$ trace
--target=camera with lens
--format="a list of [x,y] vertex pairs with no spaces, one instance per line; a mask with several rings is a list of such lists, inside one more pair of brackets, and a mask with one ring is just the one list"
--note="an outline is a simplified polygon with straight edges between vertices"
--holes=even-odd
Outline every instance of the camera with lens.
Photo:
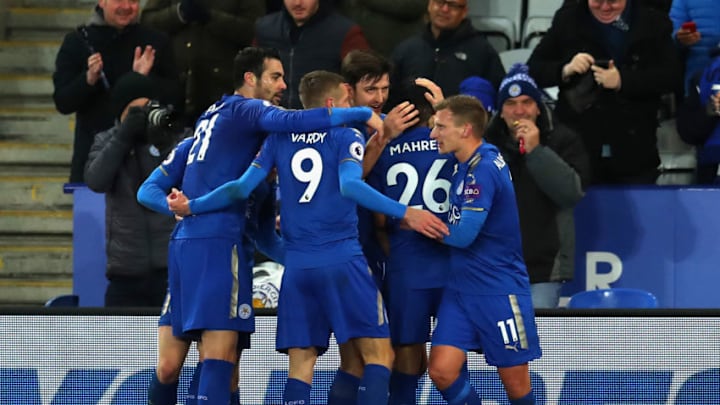
[[151,100],[144,108],[145,112],[147,115],[147,120],[148,130],[159,129],[171,129],[174,124],[174,107],[170,105],[165,106],[160,104],[157,100]]
[[172,141],[173,137],[176,132],[176,127],[178,127],[175,111],[173,105],[162,105],[158,100],[151,100],[144,108],[147,118],[147,140],[152,144],[159,146]]

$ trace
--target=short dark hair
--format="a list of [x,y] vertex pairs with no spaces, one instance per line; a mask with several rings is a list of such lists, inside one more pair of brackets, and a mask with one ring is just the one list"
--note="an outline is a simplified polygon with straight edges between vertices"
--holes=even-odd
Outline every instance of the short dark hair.
[[244,85],[244,76],[246,72],[251,72],[259,79],[265,69],[265,59],[274,59],[281,60],[279,52],[275,49],[271,48],[253,47],[246,47],[237,53],[234,59],[233,81],[234,89],[238,89]]
[[475,136],[479,138],[483,136],[488,120],[488,116],[487,112],[480,101],[476,97],[465,95],[455,95],[447,98],[435,105],[435,110],[440,111],[446,109],[450,110],[454,117],[454,121],[455,125],[462,125],[469,122],[473,128]]
[[341,73],[347,83],[354,87],[360,81],[364,79],[375,81],[381,79],[383,75],[388,74],[388,77],[392,70],[392,65],[390,61],[381,54],[373,50],[362,50],[356,49],[348,53],[343,60],[341,66]]
[[397,97],[396,99],[398,104],[407,101],[414,105],[418,112],[419,123],[414,126],[427,126],[431,116],[436,112],[430,101],[428,101],[425,95],[431,93],[426,87],[416,84],[414,78],[409,78],[404,80],[403,80],[399,87],[395,88],[394,92]]
[[325,99],[342,84],[346,82],[340,74],[322,70],[316,70],[308,73],[303,76],[299,84],[299,96],[304,108],[310,108],[323,107],[325,103]]

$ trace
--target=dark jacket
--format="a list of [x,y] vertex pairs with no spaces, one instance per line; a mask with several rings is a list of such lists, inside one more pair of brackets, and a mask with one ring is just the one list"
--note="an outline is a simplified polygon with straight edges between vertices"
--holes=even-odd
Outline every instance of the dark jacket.
[[421,30],[424,24],[424,18],[428,4],[427,0],[339,0],[339,10],[360,26],[371,47],[389,58],[397,44]]
[[[53,97],[57,110],[63,114],[76,113],[75,134],[70,178],[70,182],[83,182],[83,172],[88,153],[95,134],[113,127],[115,116],[111,110],[109,91],[105,89],[101,79],[93,86],[88,85],[86,79],[87,61],[91,53],[81,35],[75,30],[66,35],[57,55],[55,71],[53,75],[54,91]],[[156,50],[154,63],[151,73],[155,78],[164,79],[159,81],[169,99],[177,96],[177,77],[167,36],[162,33],[135,23],[120,31],[106,24],[98,7],[87,24],[88,40],[96,52],[100,52],[103,60],[103,70],[111,88],[119,77],[132,70],[135,47],[150,45]]]
[[255,20],[266,13],[264,2],[255,0],[205,0],[203,4],[209,13],[209,20],[205,23],[194,22],[186,23],[180,20],[178,12],[179,0],[149,0],[143,10],[141,20],[143,24],[165,32],[170,36],[181,84],[184,92],[186,122],[193,127],[195,121],[206,109],[223,95],[233,92],[233,60],[238,51],[251,44],[254,34]]
[[[567,101],[566,94],[569,85],[561,80],[562,68],[579,52],[589,53],[596,59],[610,59],[609,54],[600,40],[600,36],[586,1],[564,7],[556,13],[551,27],[534,50],[528,61],[530,73],[540,87],[560,86],[559,98],[556,110],[559,120],[577,131],[585,143],[591,163],[594,179],[613,179],[619,183],[628,178],[655,170],[660,163],[656,142],[657,116],[661,95],[673,91],[679,78],[677,54],[671,39],[672,26],[667,15],[655,10],[640,6],[633,0],[626,47],[622,62],[617,64],[622,82],[620,91],[600,89],[592,107],[582,112],[575,112]],[[601,159],[602,146],[608,144],[612,157]]]
[[[549,108],[541,106],[542,112],[537,121],[537,125],[540,131],[540,144],[528,154],[520,155],[518,144],[510,132],[504,120],[498,115],[494,117],[485,133],[486,141],[497,146],[501,152],[511,171],[518,207],[522,237],[523,252],[531,283],[568,280],[573,278],[574,238],[568,237],[568,232],[574,232],[574,222],[567,222],[568,217],[559,215],[572,209],[584,194],[583,190],[589,179],[589,165],[588,158],[579,136],[567,127],[553,120],[553,116]],[[554,273],[553,268],[559,266]]]
[[436,40],[433,36],[429,24],[418,34],[404,41],[398,45],[393,53],[392,59],[395,67],[392,82],[396,84],[409,77],[424,77],[430,79],[440,86],[446,96],[459,94],[459,85],[466,77],[475,75],[479,76],[491,82],[496,91],[505,75],[505,71],[498,54],[481,33],[474,28],[468,19],[464,19],[457,29],[443,32]]
[[321,2],[321,6],[315,15],[301,27],[297,27],[286,9],[268,15],[257,20],[255,44],[259,46],[279,49],[284,70],[287,89],[284,93],[281,105],[288,108],[302,109],[298,91],[298,86],[303,75],[314,70],[324,70],[339,73],[342,60],[347,53],[354,49],[368,49],[369,46],[359,26],[347,18],[333,11],[330,6]]
[[140,205],[136,199],[136,194],[141,184],[162,161],[178,142],[174,140],[160,150],[144,141],[139,133],[144,132],[144,120],[141,126],[133,128],[125,120],[123,124],[117,124],[113,127],[96,135],[92,145],[85,170],[85,179],[89,188],[96,192],[105,193],[106,243],[107,265],[106,275],[110,280],[113,276],[134,277],[146,276],[152,272],[167,270],[167,251],[169,238],[175,224],[174,218],[151,211]]

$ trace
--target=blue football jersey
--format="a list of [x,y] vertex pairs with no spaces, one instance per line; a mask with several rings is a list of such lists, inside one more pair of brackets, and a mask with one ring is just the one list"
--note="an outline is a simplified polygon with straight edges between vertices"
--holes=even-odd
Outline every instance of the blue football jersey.
[[471,210],[488,212],[485,222],[479,234],[468,248],[451,248],[452,271],[447,287],[472,295],[490,295],[529,294],[529,280],[522,253],[521,237],[516,199],[509,169],[502,156],[494,145],[483,143],[469,160],[459,165],[452,181],[448,219],[451,224],[459,223],[463,213]]
[[292,262],[297,267],[313,267],[345,262],[352,256],[363,255],[358,239],[356,203],[340,194],[339,166],[347,160],[361,165],[364,152],[364,139],[357,130],[349,128],[335,128],[315,132],[274,133],[267,138],[254,164],[262,168],[278,167],[278,183],[282,197],[280,212],[281,229],[286,249],[286,262]]
[[195,138],[189,137],[184,139],[172,150],[161,164],[160,169],[164,174],[173,180],[172,183],[176,185],[176,187],[181,188],[183,178],[187,160],[187,157]]
[[[247,98],[237,95],[229,95],[222,98],[201,115],[197,122],[194,134],[194,140],[187,158],[187,164],[182,182],[184,194],[190,199],[203,196],[226,182],[236,179],[242,175],[254,158],[268,131],[288,131],[298,128],[305,130],[327,126],[330,120],[328,112],[319,110],[293,111],[280,109],[263,100]],[[194,238],[223,237],[236,238],[244,232],[245,224],[246,201],[238,201],[223,210],[185,218],[183,232],[177,235],[178,238]]]
[[[431,128],[417,127],[404,133],[386,146],[368,178],[368,183],[385,195],[405,205],[428,210],[436,214],[439,218],[444,219],[449,207],[449,192],[453,169],[457,160],[451,155],[439,155],[437,141],[430,139]],[[413,275],[405,279],[416,288],[425,288],[440,287],[445,284],[449,265],[449,248],[414,231],[399,229],[391,229],[389,233],[390,245],[390,255],[387,267],[387,272],[404,272]]]

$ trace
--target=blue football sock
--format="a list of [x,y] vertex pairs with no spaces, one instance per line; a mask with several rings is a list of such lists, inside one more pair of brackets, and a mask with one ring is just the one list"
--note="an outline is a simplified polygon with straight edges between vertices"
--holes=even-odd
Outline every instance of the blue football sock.
[[420,376],[407,374],[393,371],[390,380],[390,390],[389,405],[414,405],[416,402],[416,396],[417,384]]
[[231,392],[230,403],[230,405],[240,405],[240,395],[239,390],[235,390]]
[[283,405],[310,405],[310,399],[311,385],[303,381],[293,378],[288,378],[285,387],[283,395]]
[[364,368],[363,378],[358,389],[357,405],[382,405],[388,403],[390,372],[389,368],[376,364],[367,364]]
[[198,362],[196,366],[190,381],[187,393],[185,404],[188,405],[197,405],[197,398],[198,388],[202,367],[202,362]]
[[468,379],[463,376],[468,374],[461,372],[460,377],[456,379],[450,387],[440,391],[444,399],[447,401],[448,405],[480,405],[481,401],[474,387],[470,383]]
[[177,402],[177,392],[178,382],[167,384],[161,384],[157,377],[157,373],[154,372],[148,389],[148,405],[175,405]]
[[534,392],[531,390],[527,395],[521,398],[517,399],[512,399],[509,401],[511,405],[532,405],[536,404],[535,395],[534,397]]
[[235,363],[217,359],[205,359],[204,361],[199,383],[197,399],[198,405],[228,405],[230,398],[230,384]]
[[328,405],[335,405],[354,404],[357,400],[358,388],[360,384],[360,379],[352,375],[341,370],[338,370],[335,375],[328,397]]

